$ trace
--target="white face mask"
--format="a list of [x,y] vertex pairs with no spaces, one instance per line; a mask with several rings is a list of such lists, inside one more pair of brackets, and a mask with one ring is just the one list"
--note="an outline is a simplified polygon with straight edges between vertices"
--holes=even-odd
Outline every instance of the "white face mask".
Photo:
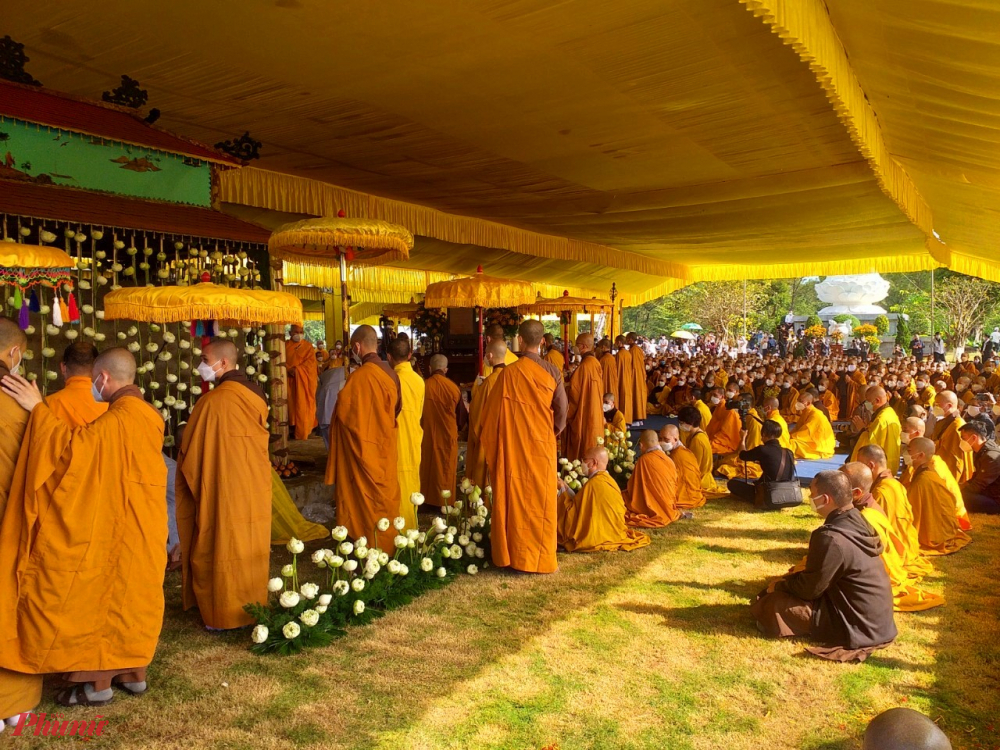
[[198,364],[197,370],[203,381],[211,383],[216,381],[217,375],[213,365],[211,365],[204,361]]
[[912,466],[913,462],[911,455],[907,452],[902,454],[902,458],[906,466]]
[[661,446],[664,451],[668,453],[672,451],[676,446],[672,441],[665,441],[661,442]]
[[710,398],[710,403],[714,406],[719,404],[721,400],[717,397],[714,396]]
[[916,388],[918,389],[922,389],[926,387],[926,383],[923,381],[920,380],[916,381]]
[[850,364],[849,366],[848,364],[847,370],[850,372],[854,372],[856,369],[856,365],[852,364]]
[[606,413],[613,411],[615,407],[614,406],[613,404],[609,404],[605,403],[603,406],[603,411]]
[[300,342],[303,338],[303,334],[295,333],[291,335],[291,337],[292,341],[296,342]]
[[794,410],[797,412],[802,412],[805,408],[805,404],[802,402],[797,401],[794,406]]
[[822,508],[826,506],[827,502],[826,495],[821,495],[817,497],[811,498],[811,502],[814,509],[817,513],[820,513]]
[[909,434],[904,432],[900,435],[901,444],[905,445],[909,444],[910,440],[910,436]]
[[932,409],[933,413],[936,418],[942,418],[945,416],[945,412],[943,408],[935,405]]
[[[19,376],[23,359],[19,347],[13,347],[10,352],[11,361],[10,374]],[[18,359],[17,364],[14,364],[14,355],[16,352]]]
[[967,409],[967,415],[971,417],[975,417],[981,414],[981,408],[975,405],[970,405]]
[[103,393],[104,388],[106,385],[107,380],[105,377],[105,382],[99,389],[96,384],[96,381],[92,382],[92,395],[95,402],[100,403],[104,402]]
[[824,385],[819,385],[818,387],[818,391],[821,392],[821,393],[826,391],[826,386]]
[[693,429],[692,426],[684,423],[680,423],[678,426],[680,431],[683,432],[689,432]]
[[773,384],[773,379],[768,378],[768,379],[765,380],[765,385],[768,386],[772,386]]

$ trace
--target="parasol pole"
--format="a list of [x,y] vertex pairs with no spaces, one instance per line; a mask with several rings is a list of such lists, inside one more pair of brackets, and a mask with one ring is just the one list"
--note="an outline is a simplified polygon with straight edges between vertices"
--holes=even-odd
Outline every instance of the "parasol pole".
[[608,334],[613,346],[615,338],[615,301],[617,297],[616,283],[613,282],[610,293],[611,307],[609,334]]
[[478,374],[481,378],[483,374],[484,368],[484,351],[483,328],[483,312],[484,308],[480,306],[476,306],[477,323],[478,331]]
[[[350,318],[347,275],[347,267],[346,252],[342,250],[339,254],[339,262],[341,289],[342,317],[343,321],[343,333],[344,351],[350,351]],[[344,358],[345,380],[349,374],[349,370],[350,354]]]

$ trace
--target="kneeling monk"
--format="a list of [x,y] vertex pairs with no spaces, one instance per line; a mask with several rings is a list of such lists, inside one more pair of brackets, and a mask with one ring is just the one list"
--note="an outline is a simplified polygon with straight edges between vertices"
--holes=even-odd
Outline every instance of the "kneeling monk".
[[146,669],[154,654],[164,618],[163,586],[167,542],[166,467],[161,455],[164,421],[133,383],[137,370],[132,353],[118,347],[100,354],[93,365],[94,398],[110,403],[108,411],[89,425],[72,430],[44,404],[36,386],[10,374],[3,379],[3,390],[31,414],[0,534],[0,589],[9,595],[0,598],[0,666],[24,673],[61,673],[70,686],[56,698],[61,705],[103,705],[113,700],[112,683],[135,695],[146,691]]
[[706,494],[701,484],[702,473],[697,458],[693,452],[682,444],[678,425],[667,425],[660,431],[660,445],[673,461],[677,474],[677,493],[676,506],[678,510],[689,510],[703,506],[706,501]]
[[178,456],[175,485],[177,522],[182,554],[183,608],[198,607],[205,625],[211,629],[231,629],[251,624],[254,620],[242,610],[245,604],[267,602],[272,507],[271,472],[268,451],[268,407],[261,389],[238,370],[239,356],[236,347],[229,339],[216,339],[204,347],[198,371],[203,381],[217,384],[197,401],[185,429]]
[[625,520],[628,525],[649,528],[665,527],[682,516],[676,507],[677,493],[677,471],[672,461],[660,447],[657,433],[652,430],[644,430],[640,437],[639,444],[640,455],[623,494],[627,511]]
[[946,555],[956,552],[971,542],[971,538],[960,526],[953,495],[946,483],[930,464],[935,454],[935,446],[932,440],[922,437],[909,442],[907,456],[913,468],[912,479],[907,489],[921,551],[926,555]]
[[627,528],[625,521],[625,508],[618,485],[607,472],[609,458],[606,448],[599,446],[587,450],[581,460],[588,473],[588,481],[576,494],[564,486],[559,498],[558,517],[558,543],[569,552],[587,552],[631,550],[648,545],[651,539],[643,532]]

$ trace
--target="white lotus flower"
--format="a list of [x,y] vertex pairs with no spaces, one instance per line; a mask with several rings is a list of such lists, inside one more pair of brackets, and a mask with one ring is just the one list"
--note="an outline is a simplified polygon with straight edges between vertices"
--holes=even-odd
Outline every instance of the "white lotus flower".
[[187,406],[186,402],[179,400],[174,403],[173,408],[178,411],[186,410]]
[[366,536],[360,536],[355,542],[355,547],[368,547],[368,541]]
[[294,567],[290,564],[285,564],[281,569],[281,575],[285,577],[292,577],[294,574]]
[[188,350],[191,346],[191,342],[185,339],[183,339],[178,343],[178,347],[183,350]]
[[146,351],[150,353],[155,353],[160,349],[159,345],[155,342],[149,342],[145,347]]
[[396,530],[402,531],[406,527],[406,522],[404,518],[400,517],[396,517],[393,521],[393,525]]
[[381,565],[374,558],[370,558],[364,568],[364,576],[367,580],[371,580],[378,574],[381,569]]
[[401,549],[407,547],[409,540],[404,536],[396,535],[394,539],[394,544],[397,549]]
[[353,609],[355,615],[360,615],[365,611],[365,606],[364,601],[358,600],[354,602]]
[[456,544],[451,546],[450,550],[452,559],[461,559],[463,552],[462,548]]
[[425,502],[425,498],[423,494],[419,492],[413,492],[410,497],[410,502],[415,506],[421,506]]
[[301,629],[297,622],[293,621],[289,621],[283,628],[282,631],[286,639],[293,639],[299,636]]
[[149,384],[149,388],[154,391],[159,389],[160,385],[159,382],[155,381],[151,381]]
[[201,349],[197,347],[192,347],[191,351],[194,357],[200,357],[202,353]]
[[463,547],[467,546],[470,542],[470,538],[464,534],[458,537],[458,544]]
[[302,623],[308,627],[313,627],[318,624],[320,615],[315,609],[309,609],[302,612],[299,618]]
[[443,567],[439,567],[436,572],[437,577],[442,578],[444,578],[447,574],[447,570]]
[[167,407],[172,407],[176,403],[176,399],[174,396],[168,395],[164,397],[163,402]]
[[387,566],[387,568],[390,573],[395,575],[399,573],[400,567],[400,563],[396,560],[390,560]]
[[204,392],[200,386],[191,386],[190,391],[193,396],[199,396]]
[[257,375],[257,381],[261,383],[265,383],[268,381],[268,377],[262,373],[261,373]]
[[[50,336],[58,336],[62,329],[52,324],[48,324],[46,327],[46,333]],[[32,335],[26,330],[25,333],[28,335]]]
[[384,532],[388,530],[391,524],[388,518],[382,517],[376,524],[378,531]]
[[302,553],[304,550],[304,543],[301,541],[293,537],[286,545],[287,550],[294,555]]
[[188,391],[189,387],[187,383],[181,382],[180,381],[177,385],[177,390],[182,393]]
[[340,580],[335,582],[332,587],[333,592],[338,596],[344,596],[350,591],[350,586],[347,581]]
[[263,625],[257,625],[252,632],[252,641],[257,644],[262,644],[268,639],[269,631],[267,627]]
[[432,523],[431,530],[438,533],[442,533],[447,529],[447,525],[443,518],[437,516]]
[[338,550],[341,555],[346,556],[350,555],[353,551],[354,547],[352,543],[347,541],[344,541],[339,545]]
[[74,340],[79,336],[78,331],[72,328],[65,331],[64,335],[66,339],[70,340]]
[[58,374],[54,371],[46,371],[45,376],[46,381],[53,381],[58,378]]
[[42,356],[45,358],[52,358],[55,354],[55,350],[49,347],[47,347],[42,349]]
[[106,335],[103,333],[99,332],[94,335],[94,340],[98,342],[102,342],[106,340]]
[[444,546],[441,551],[442,556],[445,558],[450,558],[451,556],[451,548],[447,546]]
[[329,567],[334,568],[338,568],[344,565],[344,559],[337,555],[332,554],[332,551],[327,551],[331,553],[326,556],[325,562]]
[[314,599],[319,593],[319,587],[317,584],[308,582],[301,585],[300,592],[303,597],[308,600]]
[[154,407],[158,410],[162,408],[163,406],[163,402],[159,400],[155,400],[152,402]]
[[276,577],[268,580],[268,592],[275,593],[282,590],[284,587],[284,583],[281,577]]
[[252,376],[256,373],[256,369],[252,366],[246,366],[245,371],[248,376]]
[[328,550],[320,549],[313,552],[311,556],[311,559],[314,564],[318,564],[324,562],[326,554]]
[[331,530],[331,535],[334,540],[339,542],[343,541],[347,538],[348,532],[345,526],[338,526]]
[[368,547],[355,547],[355,554],[356,558],[360,560],[364,560],[368,556],[369,552]]
[[342,567],[345,571],[349,572],[353,572],[357,569],[358,563],[356,560],[351,559],[345,561]]
[[280,597],[279,602],[282,607],[289,608],[293,608],[299,604],[300,600],[300,596],[297,592],[288,590],[283,592]]
[[248,345],[244,347],[244,350],[247,355],[251,355],[256,351],[254,347]]
[[351,583],[351,587],[354,592],[359,592],[363,590],[365,586],[365,581],[356,577]]
[[484,549],[480,548],[476,548],[475,556],[479,559],[483,559],[485,557],[485,553]]
[[318,600],[318,604],[322,606],[328,606],[332,601],[332,595],[328,594],[322,594]]

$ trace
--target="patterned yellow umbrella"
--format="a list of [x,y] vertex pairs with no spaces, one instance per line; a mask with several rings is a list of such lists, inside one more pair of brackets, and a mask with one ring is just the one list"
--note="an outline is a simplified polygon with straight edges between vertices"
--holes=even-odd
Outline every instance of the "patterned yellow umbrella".
[[395,319],[411,319],[420,310],[420,304],[412,301],[408,303],[390,304],[386,304],[383,309],[384,316]]
[[189,286],[135,287],[123,288],[109,293],[105,298],[105,320],[125,319],[145,322],[170,323],[185,321],[226,321],[246,325],[285,324],[303,325],[303,310],[301,301],[292,294],[255,289],[236,289],[204,282]]
[[62,283],[71,281],[71,269],[75,268],[76,263],[65,251],[53,247],[12,242],[0,242],[0,286],[11,285],[24,290],[39,284],[55,287]]
[[482,374],[483,354],[482,308],[517,307],[532,302],[534,298],[532,286],[526,282],[489,277],[484,274],[480,265],[475,275],[471,277],[433,283],[428,286],[424,299],[425,307],[440,308],[452,307],[461,308],[476,308],[479,339],[478,349],[479,359],[479,374]]
[[[593,313],[613,309],[613,302],[608,299],[573,297],[565,290],[563,296],[555,298],[540,298],[531,304],[523,306],[518,310],[523,314],[554,314],[591,313],[591,322],[593,322]],[[569,359],[569,343],[567,333],[567,322],[563,317],[564,369],[568,367]]]

